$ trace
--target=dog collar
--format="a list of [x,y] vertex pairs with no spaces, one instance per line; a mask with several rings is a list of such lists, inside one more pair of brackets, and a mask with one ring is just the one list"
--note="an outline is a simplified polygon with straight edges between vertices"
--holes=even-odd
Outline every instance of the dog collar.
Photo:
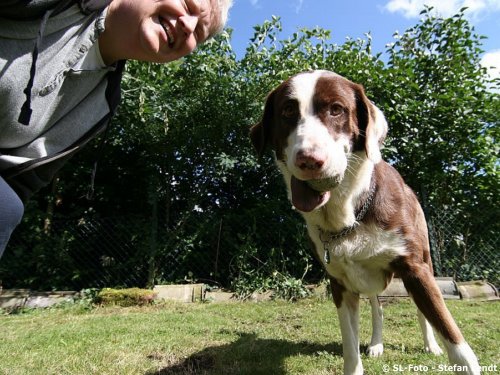
[[375,184],[372,182],[367,198],[358,212],[356,216],[355,221],[352,225],[344,228],[341,231],[337,232],[324,231],[323,229],[317,226],[319,233],[319,238],[323,245],[324,255],[324,259],[323,259],[326,264],[330,264],[329,244],[333,241],[341,238],[348,235],[352,232],[359,226],[361,221],[365,216],[373,201],[375,194]]

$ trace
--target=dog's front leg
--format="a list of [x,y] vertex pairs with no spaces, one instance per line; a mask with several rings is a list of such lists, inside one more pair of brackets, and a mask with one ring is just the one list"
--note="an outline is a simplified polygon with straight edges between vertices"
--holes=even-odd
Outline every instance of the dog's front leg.
[[360,357],[359,338],[359,295],[351,292],[347,290],[334,279],[331,278],[332,295],[337,308],[342,338],[344,366],[344,375],[363,375],[363,368]]
[[410,263],[403,265],[405,271],[402,276],[403,283],[421,312],[439,334],[447,352],[451,365],[457,365],[456,374],[476,375],[480,373],[480,369],[477,358],[473,351],[465,340],[446,306],[440,290],[427,264],[419,263]]
[[368,356],[373,357],[377,357],[383,355],[383,341],[382,336],[383,316],[383,312],[382,307],[379,301],[377,295],[368,297],[371,305],[372,325],[372,335],[370,344],[368,347],[366,352]]

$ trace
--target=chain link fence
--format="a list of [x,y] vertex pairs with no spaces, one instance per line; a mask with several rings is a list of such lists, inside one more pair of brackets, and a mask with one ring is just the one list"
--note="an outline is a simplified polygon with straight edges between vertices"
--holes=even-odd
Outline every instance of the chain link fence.
[[[190,217],[172,225],[141,217],[120,217],[54,220],[48,228],[33,231],[34,228],[21,225],[14,234],[4,256],[0,261],[0,279],[4,288],[29,288],[41,290],[65,289],[78,290],[89,288],[147,286],[160,283],[182,283],[198,281],[230,288],[238,278],[263,272],[282,272],[308,282],[318,282],[324,274],[310,255],[306,231],[302,219],[296,214],[258,218],[248,214],[193,213]],[[481,223],[445,210],[428,212],[431,248],[436,276],[452,276],[459,281],[485,279],[500,286],[498,242],[498,211],[493,209],[483,212]]]
[[452,277],[459,281],[465,281],[483,279],[488,280],[498,286],[500,285],[499,229],[499,216],[496,208],[492,208],[480,210],[474,214],[457,214],[449,210],[442,209],[438,210],[433,210],[427,216],[432,257],[436,275]]

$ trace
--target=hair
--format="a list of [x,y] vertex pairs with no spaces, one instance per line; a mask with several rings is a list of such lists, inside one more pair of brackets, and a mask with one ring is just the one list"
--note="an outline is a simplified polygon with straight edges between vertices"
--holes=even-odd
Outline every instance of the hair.
[[233,4],[233,0],[210,0],[211,4],[212,4],[216,7],[215,11],[212,16],[213,27],[210,31],[209,38],[208,36],[207,40],[211,38],[220,33],[223,29],[228,19],[229,10]]

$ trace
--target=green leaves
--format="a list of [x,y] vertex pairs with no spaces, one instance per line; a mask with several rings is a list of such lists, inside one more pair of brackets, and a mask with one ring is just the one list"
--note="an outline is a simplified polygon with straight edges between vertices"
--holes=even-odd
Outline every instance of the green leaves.
[[[261,118],[265,99],[270,90],[292,75],[309,69],[329,69],[365,86],[367,94],[383,111],[388,119],[389,131],[384,150],[385,158],[397,168],[414,191],[426,187],[429,203],[436,207],[454,207],[456,217],[465,212],[479,211],[485,205],[498,207],[499,185],[498,166],[500,115],[499,94],[489,90],[500,82],[491,82],[480,64],[482,36],[477,35],[462,13],[446,19],[433,16],[430,7],[422,12],[422,21],[403,33],[396,33],[383,55],[373,55],[370,33],[359,39],[348,38],[340,45],[329,41],[335,31],[318,28],[298,30],[290,35],[283,35],[280,17],[275,17],[255,27],[244,56],[239,60],[231,48],[231,29],[205,44],[193,54],[170,64],[151,64],[129,61],[122,83],[122,103],[108,135],[106,147],[100,151],[97,144],[89,147],[62,172],[55,192],[43,191],[46,196],[58,194],[57,214],[128,216],[138,214],[143,217],[158,216],[158,221],[164,223],[171,240],[160,240],[159,259],[167,259],[173,252],[199,259],[201,254],[210,254],[210,239],[214,233],[212,217],[223,218],[228,233],[248,235],[247,220],[266,218],[265,229],[281,228],[284,224],[301,225],[301,219],[290,212],[281,176],[277,172],[270,154],[258,161],[248,139],[249,128]],[[292,265],[283,275],[301,276],[304,269],[303,236],[298,235],[285,241],[274,236],[260,236],[254,231],[251,245],[259,249],[259,258],[266,262],[265,252],[272,248]],[[88,187],[90,170],[99,152],[103,153],[96,179],[96,199],[90,203],[82,199]],[[250,245],[235,241],[227,247],[228,259],[248,250]],[[27,207],[27,215],[33,234],[39,225],[38,207]],[[270,280],[275,269],[271,267],[257,277]],[[43,255],[50,252],[49,246],[41,245]],[[172,272],[160,267],[159,274]],[[291,280],[290,288],[300,290]],[[203,233],[205,241],[200,240],[197,233]],[[45,199],[40,199],[44,211]],[[157,203],[158,213],[152,213]],[[274,228],[267,223],[274,220]]]
[[[138,191],[145,185],[159,185],[149,191],[159,191],[161,205],[168,207],[169,221],[174,222],[196,204],[205,214],[209,212],[232,215],[239,209],[252,210],[252,217],[269,217],[288,208],[281,179],[269,154],[259,164],[248,140],[248,128],[261,118],[263,104],[268,92],[293,74],[309,69],[326,69],[334,71],[364,85],[368,95],[384,112],[389,122],[389,134],[384,152],[386,160],[394,164],[415,191],[425,187],[429,204],[436,207],[455,206],[456,214],[488,204],[497,205],[498,187],[498,131],[499,113],[498,94],[488,91],[490,83],[480,63],[482,37],[477,35],[462,13],[445,19],[433,16],[430,8],[424,11],[420,22],[403,33],[396,33],[384,55],[373,55],[371,45],[372,39],[370,33],[359,39],[348,38],[340,45],[329,42],[332,31],[319,28],[299,29],[291,35],[282,35],[281,19],[277,16],[255,27],[244,56],[238,60],[230,46],[230,31],[201,47],[196,53],[173,65],[156,65],[130,62],[124,84],[125,98],[113,140],[122,139],[116,152],[142,156],[144,161],[128,166],[138,169],[130,174],[137,178]],[[281,249],[280,245],[266,239],[255,239],[255,247]],[[270,281],[272,277],[249,268],[247,276]],[[298,218],[285,214],[284,221],[298,222]],[[234,233],[241,233],[243,229],[233,225]],[[268,204],[259,204],[258,199],[264,199]]]
[[[387,48],[389,77],[386,98],[391,105],[384,108],[390,124],[391,143],[397,150],[398,155],[394,155],[394,147],[389,150],[389,159],[397,160],[396,165],[412,186],[418,190],[420,185],[425,185],[429,191],[431,202],[437,206],[461,202],[466,206],[478,204],[489,195],[482,192],[468,195],[463,192],[478,188],[475,178],[478,172],[498,159],[493,149],[485,144],[484,136],[492,123],[499,123],[493,102],[498,102],[498,95],[488,91],[488,78],[480,65],[481,43],[482,37],[475,34],[473,29],[463,16],[463,11],[453,17],[444,19],[432,16],[430,8],[421,13],[424,17],[421,22],[401,35],[395,35],[396,42]],[[489,168],[491,181],[498,180],[498,175]],[[498,189],[495,182],[488,189]]]

